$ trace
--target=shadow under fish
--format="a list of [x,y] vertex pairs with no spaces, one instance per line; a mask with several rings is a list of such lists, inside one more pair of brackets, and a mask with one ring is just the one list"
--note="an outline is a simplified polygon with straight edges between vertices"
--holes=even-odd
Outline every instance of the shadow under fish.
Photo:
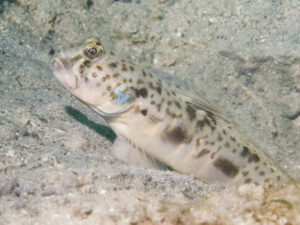
[[88,117],[84,115],[84,114],[70,106],[65,106],[65,109],[67,113],[71,116],[77,121],[98,133],[100,135],[106,138],[111,142],[113,143],[115,141],[116,137],[116,135],[110,127],[103,125],[98,124],[88,119]]

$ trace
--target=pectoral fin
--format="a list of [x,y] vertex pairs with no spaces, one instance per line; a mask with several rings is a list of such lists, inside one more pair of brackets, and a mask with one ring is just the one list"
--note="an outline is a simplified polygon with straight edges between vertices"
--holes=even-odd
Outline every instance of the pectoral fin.
[[122,136],[118,136],[113,145],[112,150],[114,155],[119,159],[129,164],[130,164],[141,167],[148,168],[153,168],[163,170],[172,170],[172,168],[155,158],[151,156],[142,150],[137,146],[131,142],[126,138]]

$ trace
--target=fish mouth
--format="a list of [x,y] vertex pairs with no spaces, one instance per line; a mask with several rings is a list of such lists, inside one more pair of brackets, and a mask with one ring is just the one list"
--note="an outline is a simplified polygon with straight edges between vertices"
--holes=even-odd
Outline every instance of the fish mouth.
[[76,85],[74,81],[74,75],[73,77],[72,72],[73,64],[71,58],[67,57],[63,56],[65,55],[61,55],[59,56],[54,58],[51,62],[51,67],[55,76],[66,88],[70,90],[70,91],[74,89]]

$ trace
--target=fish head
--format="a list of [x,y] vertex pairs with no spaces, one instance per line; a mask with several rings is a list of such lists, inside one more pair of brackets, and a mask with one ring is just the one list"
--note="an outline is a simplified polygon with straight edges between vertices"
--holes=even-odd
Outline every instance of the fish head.
[[111,117],[118,116],[126,112],[130,109],[135,98],[134,92],[122,83],[123,78],[122,78],[121,74],[112,58],[105,54],[105,51],[98,38],[87,39],[84,47],[79,49],[60,53],[52,60],[51,66],[55,76],[69,91],[81,101],[99,113],[104,117]]

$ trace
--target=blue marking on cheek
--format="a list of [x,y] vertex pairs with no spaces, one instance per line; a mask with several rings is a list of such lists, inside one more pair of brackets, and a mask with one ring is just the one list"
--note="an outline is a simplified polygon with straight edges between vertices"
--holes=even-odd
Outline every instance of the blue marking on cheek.
[[124,93],[121,91],[120,90],[117,94],[116,92],[117,98],[113,100],[113,103],[117,104],[121,104],[128,103],[130,101],[131,97],[128,93]]

